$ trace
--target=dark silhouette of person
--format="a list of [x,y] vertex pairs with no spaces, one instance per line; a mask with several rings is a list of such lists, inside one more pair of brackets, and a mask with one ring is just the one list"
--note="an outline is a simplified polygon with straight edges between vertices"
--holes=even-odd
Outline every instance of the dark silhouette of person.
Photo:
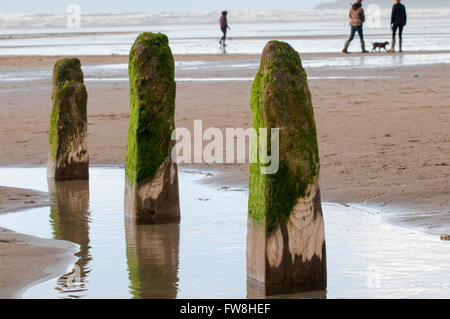
[[223,35],[220,41],[219,42],[222,46],[226,46],[225,41],[226,41],[226,37],[227,29],[232,29],[228,26],[227,17],[227,11],[223,11],[220,20],[220,26],[221,30],[223,33]]
[[392,39],[391,52],[395,52],[396,38],[397,29],[399,32],[399,52],[403,52],[402,49],[402,35],[404,26],[406,25],[407,19],[406,9],[404,5],[400,2],[402,0],[394,0],[395,3],[392,9],[391,19],[391,23],[392,33],[393,31]]

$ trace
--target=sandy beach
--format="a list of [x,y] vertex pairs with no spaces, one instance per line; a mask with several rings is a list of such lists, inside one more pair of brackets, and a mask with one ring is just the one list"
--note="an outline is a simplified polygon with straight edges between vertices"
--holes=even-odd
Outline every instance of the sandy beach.
[[[321,186],[326,200],[342,202],[374,202],[403,205],[421,210],[448,209],[450,141],[448,128],[450,117],[448,101],[450,97],[449,65],[431,65],[393,68],[354,69],[334,71],[314,70],[308,73],[308,77],[342,76],[348,79],[315,79],[310,81],[318,130],[322,172]],[[0,126],[1,166],[22,166],[45,165],[47,157],[47,143],[51,87],[49,81],[4,83],[0,92],[3,109]],[[251,127],[251,111],[249,106],[251,82],[182,82],[177,84],[176,126],[192,129],[194,120],[203,120],[203,127],[216,127],[223,130],[228,127]],[[93,165],[124,164],[128,123],[129,97],[128,82],[87,82],[88,91],[89,141],[90,160]],[[46,66],[51,69],[56,57],[11,57],[0,59],[3,67],[29,68]],[[80,57],[83,65],[127,63],[127,57]],[[200,56],[176,56],[176,61],[242,59],[240,55]],[[213,165],[227,171],[247,171],[246,165]],[[232,71],[231,76],[250,76],[251,71],[238,71]],[[246,184],[246,177],[240,173],[235,183]],[[202,77],[201,71],[192,70],[188,77]],[[243,56],[257,61],[258,56]]]
[[[439,214],[450,210],[450,104],[450,66],[446,64],[421,65],[365,68],[307,68],[317,124],[321,162],[321,174],[320,185],[323,198],[326,202],[371,204],[377,207],[394,208],[409,212],[401,221],[420,227],[436,235],[450,232],[450,214]],[[48,130],[51,107],[50,98],[51,82],[47,79],[3,82],[0,89],[0,106],[2,113],[0,120],[0,166],[44,166],[47,158]],[[203,127],[232,128],[247,128],[252,126],[250,103],[251,81],[181,81],[177,83],[176,126],[192,129],[194,120],[203,120]],[[127,81],[86,81],[88,92],[89,149],[91,165],[124,165],[128,125],[129,93]],[[68,262],[72,245],[64,242],[44,241],[0,229],[0,286],[9,288],[1,291],[0,298],[15,297],[29,283],[61,272],[61,265]],[[48,204],[48,194],[0,187],[0,213],[31,206]],[[46,69],[50,72],[57,57],[0,57],[0,70],[5,73]],[[209,180],[222,186],[233,185],[246,186],[248,178],[248,165],[201,164],[196,167],[216,169],[220,174]],[[218,78],[222,77],[253,78],[255,73],[252,69],[237,69],[223,70],[182,69],[176,76],[181,78]],[[247,61],[258,64],[258,55],[175,55],[176,62],[191,61],[208,61],[220,63]],[[127,63],[126,56],[79,56],[83,66],[122,65]],[[341,58],[341,54],[324,53],[300,55],[313,60]],[[30,262],[17,267],[17,261],[26,256]],[[427,52],[430,56],[448,52]],[[422,56],[424,52],[417,52],[409,55]],[[359,54],[351,54],[352,58],[364,57]],[[395,54],[396,58],[402,58],[402,54]],[[423,218],[417,217],[423,214],[429,214]]]

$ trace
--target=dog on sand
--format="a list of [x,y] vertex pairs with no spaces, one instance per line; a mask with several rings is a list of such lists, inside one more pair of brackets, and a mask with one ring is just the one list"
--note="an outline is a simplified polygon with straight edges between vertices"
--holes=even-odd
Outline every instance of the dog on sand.
[[389,43],[388,41],[387,41],[383,43],[379,42],[375,42],[371,44],[373,44],[372,52],[376,52],[376,49],[378,49],[378,52],[381,52],[381,49],[384,49],[387,53],[388,51],[386,47],[390,44]]

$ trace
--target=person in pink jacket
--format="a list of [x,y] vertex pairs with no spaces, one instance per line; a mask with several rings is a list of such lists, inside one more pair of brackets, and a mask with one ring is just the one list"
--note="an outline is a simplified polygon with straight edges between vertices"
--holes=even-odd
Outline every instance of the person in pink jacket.
[[229,26],[228,27],[227,16],[227,11],[223,11],[220,20],[220,27],[223,33],[223,35],[220,41],[219,42],[222,46],[226,46],[225,41],[226,41],[226,37],[227,29],[229,29],[231,30]]

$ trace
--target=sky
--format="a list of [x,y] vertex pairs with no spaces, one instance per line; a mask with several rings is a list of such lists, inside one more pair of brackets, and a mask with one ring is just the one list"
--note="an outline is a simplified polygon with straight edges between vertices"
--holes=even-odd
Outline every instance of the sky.
[[73,3],[79,5],[82,11],[86,12],[107,13],[134,12],[180,11],[207,11],[238,10],[294,10],[311,9],[319,3],[333,1],[331,0],[228,0],[224,1],[210,0],[104,0],[16,0],[14,1],[2,1],[0,8],[0,14],[5,13],[65,13],[68,5]]

